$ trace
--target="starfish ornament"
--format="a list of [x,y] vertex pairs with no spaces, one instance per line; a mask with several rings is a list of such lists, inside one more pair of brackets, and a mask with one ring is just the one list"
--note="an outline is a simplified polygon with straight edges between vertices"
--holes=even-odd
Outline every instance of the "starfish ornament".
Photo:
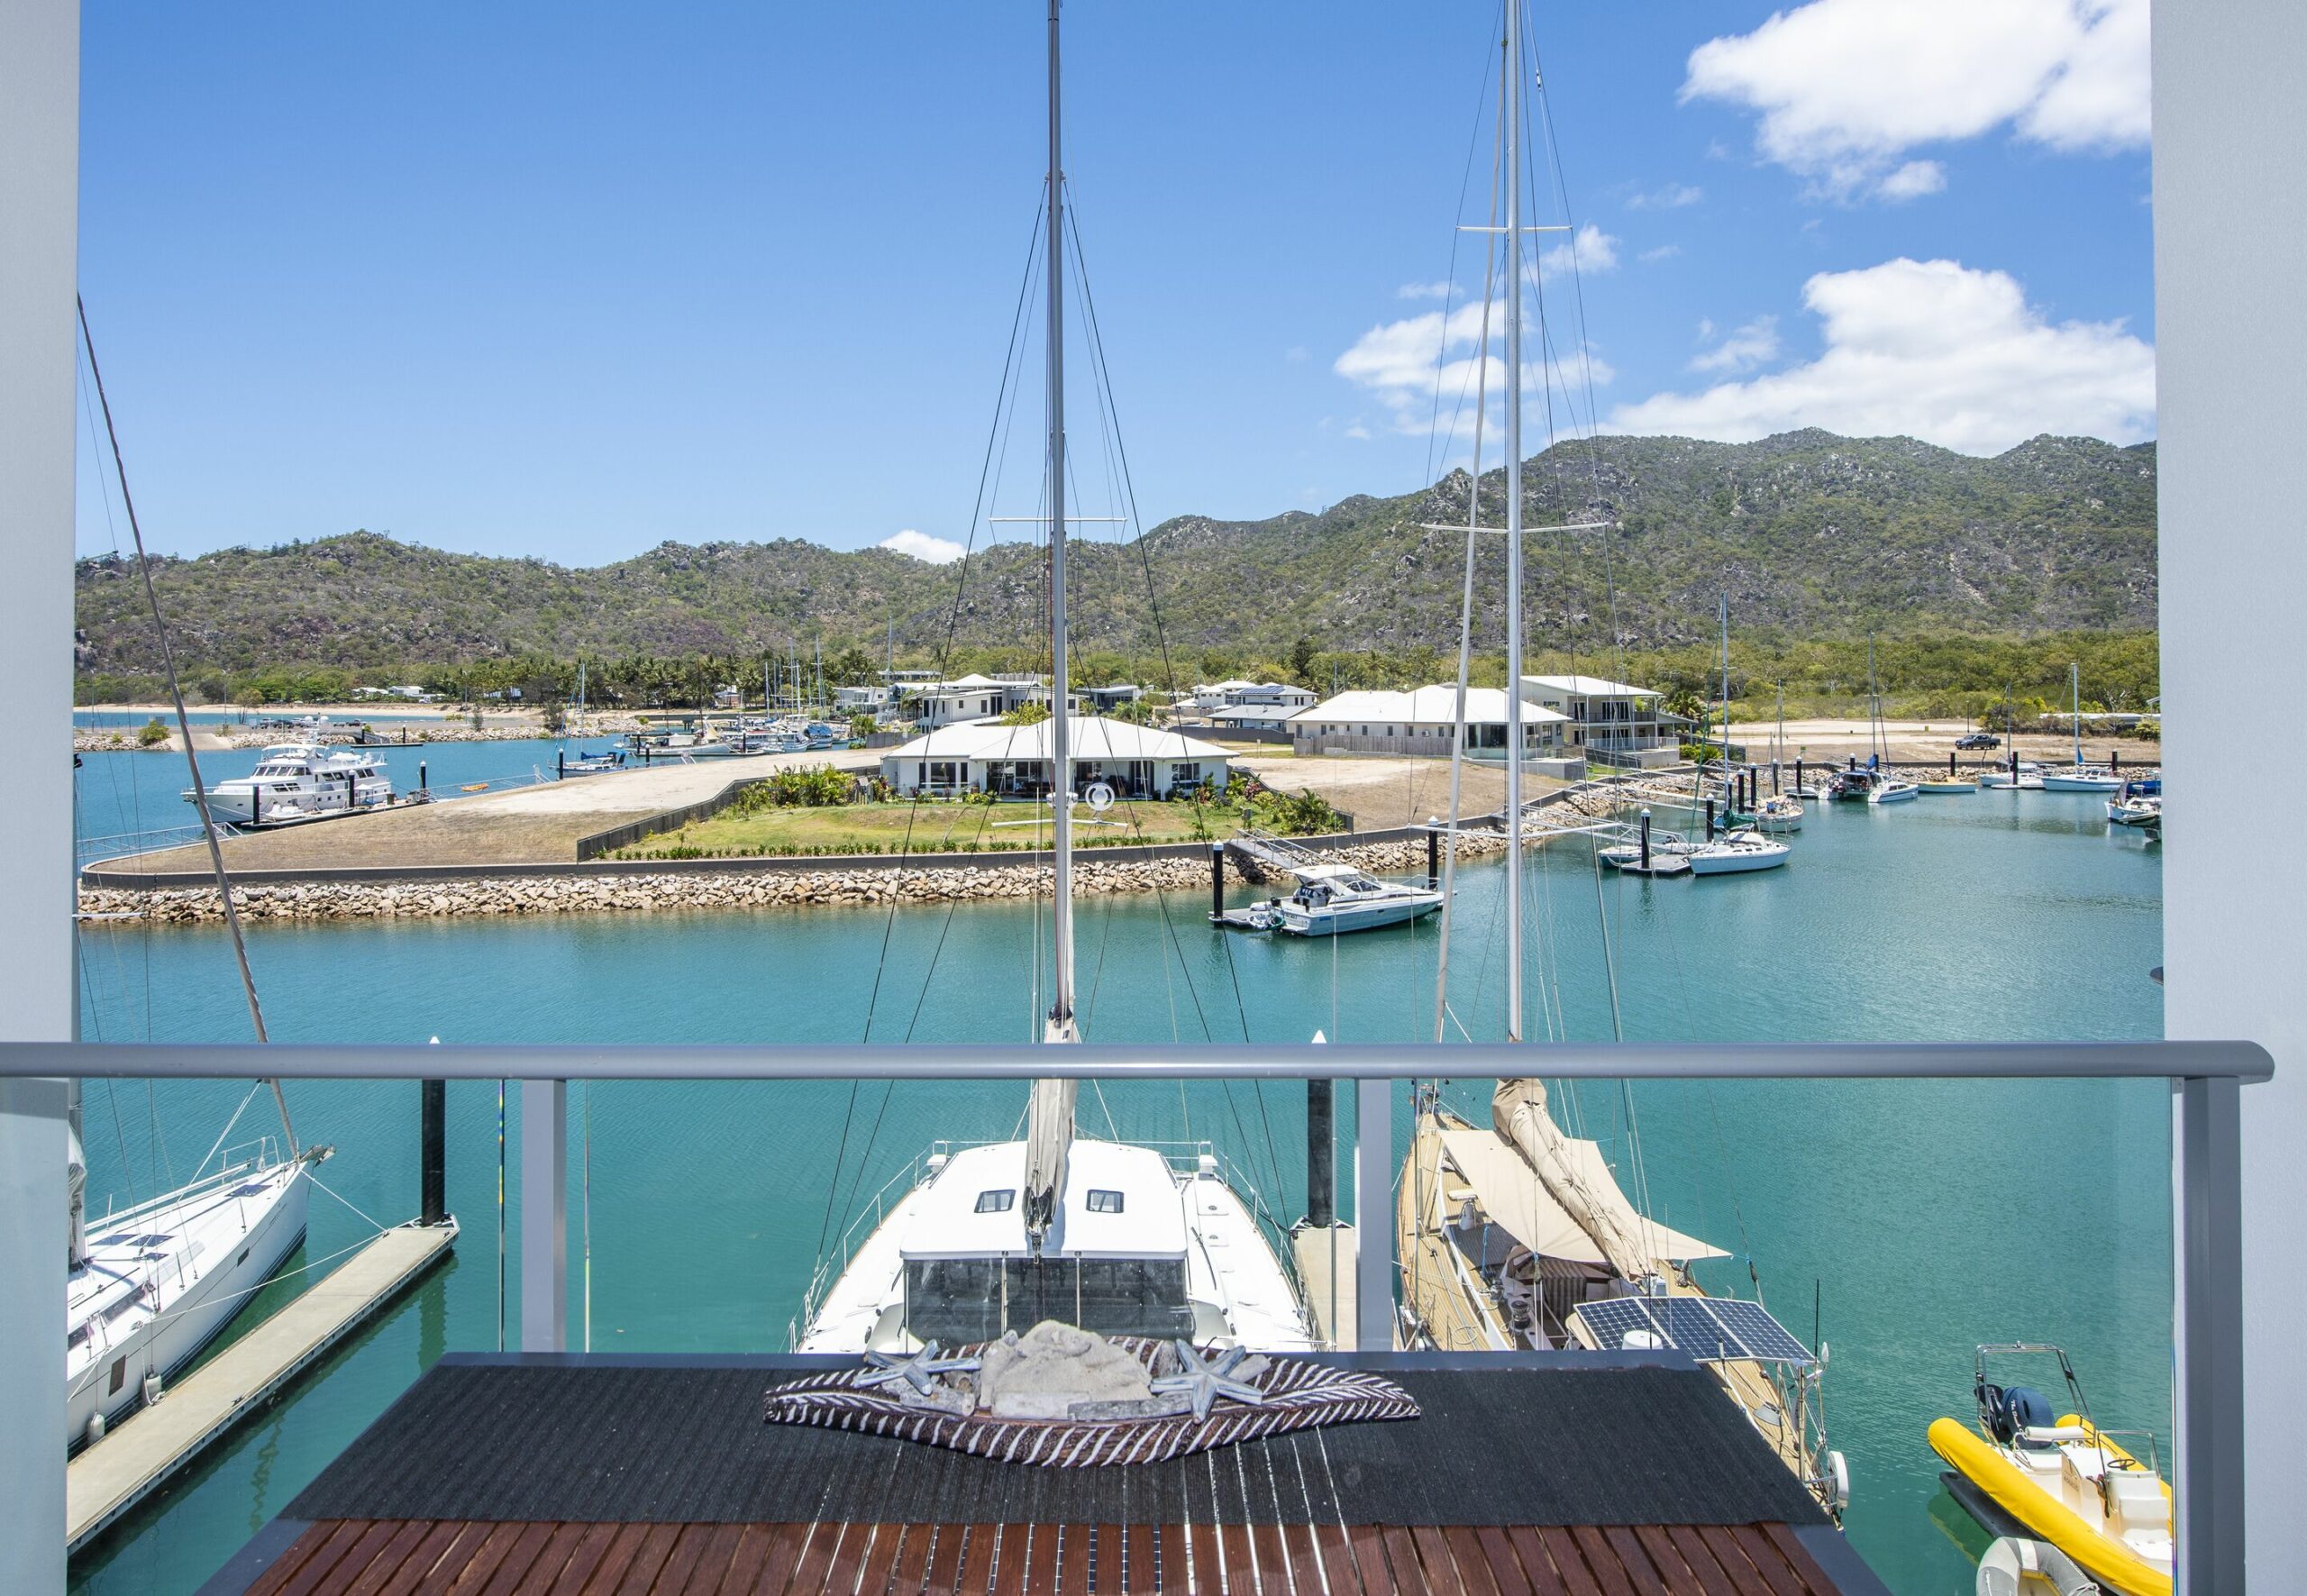
[[1179,1338],[1172,1343],[1179,1359],[1181,1373],[1152,1381],[1151,1389],[1155,1395],[1188,1392],[1196,1421],[1206,1421],[1217,1397],[1222,1395],[1246,1405],[1262,1405],[1267,1398],[1258,1388],[1228,1376],[1248,1355],[1247,1349],[1238,1345],[1222,1350],[1206,1361],[1188,1342]]
[[893,1384],[902,1380],[926,1397],[935,1391],[940,1374],[975,1371],[981,1367],[981,1360],[971,1357],[939,1358],[940,1344],[932,1339],[913,1355],[900,1359],[872,1350],[864,1354],[873,1372],[860,1376],[857,1384],[869,1387]]

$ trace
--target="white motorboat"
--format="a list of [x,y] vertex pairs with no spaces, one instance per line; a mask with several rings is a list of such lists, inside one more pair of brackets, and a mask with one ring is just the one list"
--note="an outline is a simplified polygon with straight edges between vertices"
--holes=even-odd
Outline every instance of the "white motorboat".
[[1793,795],[1780,793],[1765,797],[1756,805],[1755,822],[1757,828],[1769,834],[1784,834],[1801,830],[1805,813],[1804,805]]
[[2161,800],[2158,796],[2121,793],[2107,802],[2106,810],[2108,820],[2113,824],[2133,826],[2145,826],[2159,823],[2161,816]]
[[2065,768],[2043,771],[2040,780],[2041,789],[2046,791],[2098,793],[2116,793],[2124,786],[2124,778],[2104,768],[2078,765],[2070,769]]
[[1871,805],[1877,806],[1914,800],[1922,789],[1917,783],[1901,780],[1883,772],[1878,772],[1865,800]]
[[[1684,858],[1708,844],[1688,839],[1680,833],[1654,831],[1649,838],[1649,851],[1652,860]],[[1638,870],[1643,862],[1643,850],[1638,839],[1597,849],[1597,857],[1612,869]]]
[[324,1146],[278,1155],[270,1137],[223,1154],[222,1166],[173,1191],[90,1221],[84,1210],[85,1177],[75,1093],[69,1134],[71,1242],[66,1331],[67,1446],[92,1438],[92,1422],[100,1415],[106,1425],[143,1402],[198,1354],[247,1303],[305,1236],[310,1167],[330,1154]]
[[1274,904],[1281,930],[1300,936],[1326,936],[1400,924],[1430,914],[1441,906],[1444,895],[1436,889],[1382,880],[1344,862],[1300,866],[1299,889]]
[[[1314,1348],[1309,1314],[1257,1202],[1208,1148],[1195,1147],[1175,1166],[1157,1146],[1076,1135],[1076,1081],[1047,1076],[1031,1083],[1023,1138],[953,1151],[942,1145],[884,1190],[901,1193],[852,1226],[833,1255],[821,1258],[793,1332],[801,1353],[907,1352],[934,1341],[946,1345],[991,1340],[1053,1318],[1091,1330],[1292,1352]],[[1048,26],[1050,104],[1044,269],[1049,356],[1044,498],[1051,608],[1052,703],[1068,703],[1067,527],[1062,318],[1067,231],[1060,154],[1058,16],[1053,5]],[[1072,907],[1072,805],[1051,805],[1053,869],[1050,981],[1044,1046],[1078,1044]],[[1073,716],[1059,714],[1051,723],[1050,769],[1071,770]]]
[[2041,790],[2043,787],[2043,769],[2038,762],[2021,761],[2014,770],[2006,768],[1981,774],[1978,783],[1983,789]]
[[1770,839],[1752,827],[1732,831],[1712,843],[1692,851],[1687,855],[1692,873],[1701,875],[1740,873],[1780,867],[1786,863],[1792,851],[1790,844]]
[[[247,827],[282,825],[388,805],[394,797],[389,775],[381,756],[359,748],[329,748],[311,742],[267,746],[249,776],[223,780],[207,788],[208,813],[216,823]],[[181,793],[186,802],[197,804],[196,793],[189,788]]]
[[2099,1596],[2100,1586],[2063,1553],[2047,1543],[2023,1537],[2002,1537],[1992,1541],[1980,1559],[1975,1582],[1975,1596]]

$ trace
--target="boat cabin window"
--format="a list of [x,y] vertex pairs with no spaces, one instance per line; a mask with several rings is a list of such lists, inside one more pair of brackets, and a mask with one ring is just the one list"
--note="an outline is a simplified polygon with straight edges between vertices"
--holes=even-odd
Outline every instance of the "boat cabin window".
[[1076,1259],[1060,1257],[916,1260],[906,1264],[906,1327],[916,1340],[935,1339],[950,1345],[998,1339],[1007,1330],[1025,1331],[1044,1319],[1057,1318],[1099,1333],[1163,1338],[1192,1335],[1194,1319],[1187,1296],[1183,1259]]
[[1008,1212],[1013,1208],[1016,1193],[1012,1189],[990,1189],[979,1192],[973,1211],[980,1214]]
[[1119,1214],[1124,1212],[1124,1194],[1118,1190],[1090,1189],[1087,1195],[1087,1210],[1091,1213],[1105,1214]]

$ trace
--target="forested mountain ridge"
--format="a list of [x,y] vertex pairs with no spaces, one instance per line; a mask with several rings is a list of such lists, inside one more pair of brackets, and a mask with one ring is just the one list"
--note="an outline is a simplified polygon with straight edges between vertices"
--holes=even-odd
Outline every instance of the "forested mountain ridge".
[[[2155,447],[2041,436],[1992,459],[1966,456],[1908,439],[1850,440],[1812,429],[1737,446],[1676,438],[1611,438],[1560,445],[1525,464],[1528,525],[1604,520],[1609,530],[1532,534],[1526,547],[1527,596],[1538,639],[1588,649],[1631,649],[1667,648],[1710,635],[1719,593],[1742,633],[1849,638],[1870,629],[2018,635],[2067,630],[2153,628],[2157,606]],[[597,569],[445,552],[360,532],[295,544],[155,561],[155,576],[180,663],[189,670],[323,664],[367,672],[513,657],[743,656],[818,642],[880,652],[890,628],[898,649],[917,656],[947,636],[971,648],[1020,644],[1041,626],[1042,560],[1031,544],[1000,543],[959,565],[934,566],[884,549],[839,552],[798,538],[661,546]],[[1155,646],[1154,609],[1170,646],[1286,657],[1299,637],[1327,650],[1454,645],[1464,570],[1464,533],[1469,501],[1470,479],[1457,471],[1427,489],[1247,522],[1180,515],[1133,543],[1076,540],[1071,573],[1078,639],[1138,656]],[[111,555],[80,561],[77,583],[83,673],[149,673],[160,658],[131,564]],[[1478,578],[1484,638],[1497,636],[1503,540],[1483,538]],[[1482,481],[1480,520],[1502,522],[1503,474]]]

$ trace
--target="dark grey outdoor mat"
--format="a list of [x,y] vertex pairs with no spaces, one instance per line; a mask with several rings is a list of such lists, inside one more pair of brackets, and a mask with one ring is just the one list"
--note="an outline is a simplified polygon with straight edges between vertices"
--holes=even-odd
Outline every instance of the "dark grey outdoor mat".
[[1174,1522],[1506,1525],[1824,1523],[1820,1511],[1710,1376],[1694,1367],[1520,1365],[1478,1372],[1377,1364],[1421,1403],[1421,1418],[1307,1431],[1149,1466],[1057,1470],[1003,1464],[894,1439],[761,1422],[762,1391],[799,1369],[743,1362],[546,1359],[451,1354],[421,1379],[288,1506],[287,1517],[642,1522]]

